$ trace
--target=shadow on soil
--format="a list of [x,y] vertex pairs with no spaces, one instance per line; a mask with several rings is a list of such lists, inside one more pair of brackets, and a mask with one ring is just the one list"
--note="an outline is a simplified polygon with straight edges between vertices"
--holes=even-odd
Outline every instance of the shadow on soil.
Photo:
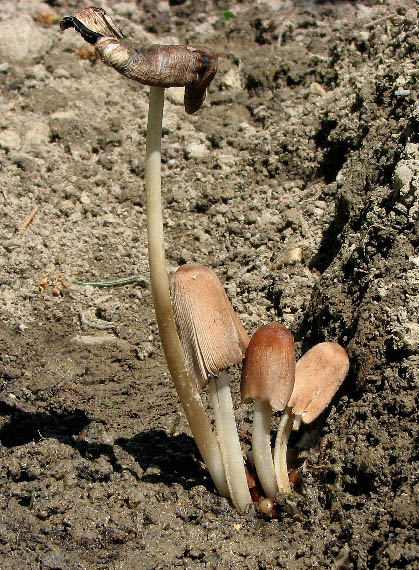
[[198,451],[195,445],[193,438],[183,433],[171,437],[164,430],[147,430],[130,439],[120,438],[115,443],[134,457],[144,471],[141,481],[152,483],[162,483],[169,485],[176,483],[188,490],[198,485],[202,485],[213,492],[213,485],[208,473],[201,464]]
[[[121,437],[114,442],[131,455],[144,471],[141,481],[157,484],[162,483],[167,485],[178,483],[188,490],[199,484],[213,491],[213,485],[201,463],[193,438],[185,434],[171,436],[162,430],[148,430],[129,439]],[[83,433],[89,426],[90,420],[83,410],[79,410],[66,414],[53,411],[38,413],[27,412],[5,402],[0,402],[0,416],[11,416],[0,430],[0,442],[4,447],[11,448],[24,445],[31,442],[37,442],[42,439],[53,438],[76,449],[84,459],[93,460],[106,455],[115,472],[121,472],[125,469],[118,463],[113,445],[97,442],[90,442],[83,438]]]

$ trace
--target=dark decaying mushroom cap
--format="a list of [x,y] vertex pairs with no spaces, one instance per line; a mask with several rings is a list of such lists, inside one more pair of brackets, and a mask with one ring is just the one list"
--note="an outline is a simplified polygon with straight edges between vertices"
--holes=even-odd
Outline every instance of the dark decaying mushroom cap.
[[96,7],[89,7],[78,10],[71,16],[63,18],[60,23],[60,29],[63,31],[71,27],[75,28],[87,42],[94,45],[100,36],[105,36],[119,38],[123,38],[124,36],[121,30],[115,25],[113,21],[104,9]]
[[270,323],[259,328],[253,335],[247,348],[242,372],[241,387],[242,402],[245,403],[256,399],[268,402],[276,411],[282,411],[286,406],[293,389],[295,373],[295,350],[293,337],[290,331],[279,323]]
[[201,389],[208,381],[208,376],[219,376],[222,371],[242,360],[247,346],[249,342],[249,338],[231,304],[218,277],[212,269],[198,264],[185,264],[176,271],[171,280],[172,300],[174,314],[180,339],[191,370],[194,374]]
[[185,87],[184,105],[187,113],[193,113],[201,107],[205,98],[207,88],[216,74],[217,68],[217,56],[209,48],[198,46],[166,45],[159,45],[141,46],[124,38],[123,34],[103,9],[91,7],[79,10],[69,17],[63,18],[60,25],[62,31],[73,26],[89,44],[94,45],[103,62],[112,67],[125,76],[146,85],[164,87]]

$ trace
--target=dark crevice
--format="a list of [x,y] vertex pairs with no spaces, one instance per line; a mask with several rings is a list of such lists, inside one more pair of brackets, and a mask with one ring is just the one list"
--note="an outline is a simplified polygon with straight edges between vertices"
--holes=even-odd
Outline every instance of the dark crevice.
[[337,200],[335,217],[323,234],[317,254],[310,260],[309,265],[310,269],[315,269],[322,273],[330,266],[336,256],[339,252],[342,245],[342,239],[340,235],[348,222],[350,213],[348,202],[344,196],[340,195]]

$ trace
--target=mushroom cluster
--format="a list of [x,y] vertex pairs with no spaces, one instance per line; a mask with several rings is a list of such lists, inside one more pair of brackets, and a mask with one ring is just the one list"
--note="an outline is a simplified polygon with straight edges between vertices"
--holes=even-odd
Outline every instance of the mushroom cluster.
[[[253,460],[259,482],[270,506],[278,491],[290,492],[287,468],[287,442],[292,430],[315,419],[329,403],[348,372],[349,363],[346,351],[336,343],[327,342],[316,345],[295,364],[295,350],[293,336],[282,324],[273,323],[263,326],[249,339],[218,278],[213,270],[198,264],[185,264],[172,276],[170,292],[164,245],[161,187],[161,144],[164,89],[173,86],[185,86],[184,106],[187,113],[195,113],[202,106],[207,89],[217,70],[217,57],[210,49],[198,46],[164,45],[140,46],[126,38],[103,8],[90,7],[79,10],[61,21],[61,29],[75,28],[87,42],[94,46],[101,59],[126,77],[150,86],[145,165],[146,207],[151,290],[163,349],[172,378],[199,450],[220,495],[230,498],[240,513],[244,511],[253,503],[249,487],[254,489],[257,484],[245,467],[236,425],[227,369],[244,360],[241,384],[242,402],[254,401],[253,442]],[[199,393],[207,384],[209,389],[216,429],[215,434]],[[271,445],[272,410],[283,412],[273,455]]]

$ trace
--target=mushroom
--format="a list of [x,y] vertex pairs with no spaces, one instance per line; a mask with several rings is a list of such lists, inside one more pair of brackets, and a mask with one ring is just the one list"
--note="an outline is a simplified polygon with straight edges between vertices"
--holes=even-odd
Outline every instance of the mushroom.
[[185,96],[184,100],[186,112],[192,113],[198,110],[204,101],[206,89],[217,71],[217,56],[210,50],[203,47],[154,45],[142,47],[126,39],[103,8],[90,7],[79,10],[69,17],[63,18],[60,25],[62,31],[73,26],[89,44],[93,45],[103,61],[125,76],[150,86],[149,105],[146,145],[145,174],[147,221],[151,289],[162,344],[171,375],[200,453],[209,470],[216,487],[221,495],[228,496],[228,492],[222,458],[218,443],[202,404],[195,380],[187,370],[184,354],[178,337],[171,304],[164,248],[162,207],[161,198],[161,139],[164,98],[164,88],[172,86],[185,86]]
[[253,335],[247,348],[242,372],[241,387],[242,403],[254,400],[254,414],[252,434],[252,443],[253,459],[256,471],[263,489],[267,497],[274,498],[278,490],[273,462],[270,436],[272,409],[282,411],[286,406],[293,389],[295,369],[295,353],[293,336],[287,328],[278,323],[271,323],[259,328]]
[[314,346],[301,357],[297,363],[295,373],[295,384],[287,408],[282,417],[277,435],[274,453],[274,460],[278,486],[280,490],[287,493],[291,491],[288,475],[287,464],[287,447],[289,436],[292,430],[298,430],[302,422],[308,424],[315,420],[327,407],[348,373],[349,367],[349,359],[345,349],[335,342],[323,342]]
[[248,486],[242,453],[236,426],[228,376],[224,371],[230,366],[240,362],[243,358],[249,339],[232,306],[216,273],[210,268],[195,263],[181,266],[173,276],[171,282],[173,309],[180,340],[187,358],[188,365],[201,389],[208,383],[213,408],[217,434],[223,458],[227,481],[232,501],[241,513],[252,503]]

